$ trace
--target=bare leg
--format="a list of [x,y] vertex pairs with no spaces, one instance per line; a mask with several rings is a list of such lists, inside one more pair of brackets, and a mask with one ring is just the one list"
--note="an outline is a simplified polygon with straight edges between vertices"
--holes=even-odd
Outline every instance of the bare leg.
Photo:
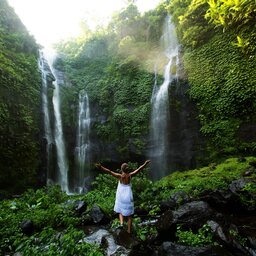
[[130,216],[128,216],[127,225],[128,223],[128,228],[127,232],[130,233],[131,233],[132,223],[132,217]]
[[123,215],[120,213],[119,214],[119,220],[121,225],[123,225],[124,219]]

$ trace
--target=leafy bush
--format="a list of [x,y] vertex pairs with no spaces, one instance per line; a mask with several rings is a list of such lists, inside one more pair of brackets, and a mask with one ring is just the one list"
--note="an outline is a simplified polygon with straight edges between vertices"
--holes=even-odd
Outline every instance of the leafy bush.
[[99,205],[107,214],[112,215],[114,206],[115,199],[115,195],[117,184],[117,179],[112,176],[108,174],[100,174],[95,178],[97,179],[93,182],[94,188],[92,191],[90,191],[83,197],[90,207],[95,204]]
[[25,237],[18,239],[13,243],[16,248],[16,252],[21,252],[25,255],[29,255],[33,256],[40,255],[50,256],[57,255],[80,255],[99,256],[103,255],[103,253],[98,246],[93,244],[89,244],[83,241],[85,236],[83,232],[77,230],[72,227],[70,227],[62,232],[57,232],[50,228],[46,228],[39,233],[35,234],[29,238]]
[[206,224],[205,224],[195,233],[191,231],[193,230],[185,231],[182,230],[182,226],[177,226],[176,236],[178,239],[178,243],[190,246],[202,246],[211,245],[214,243],[213,236],[210,226]]
[[236,158],[231,158],[226,160],[218,165],[216,164],[212,164],[207,167],[202,168],[188,171],[184,172],[176,172],[170,175],[165,177],[156,184],[157,187],[159,187],[159,191],[162,191],[162,197],[167,198],[171,195],[179,191],[183,191],[192,196],[198,196],[202,191],[207,190],[223,189],[227,189],[229,184],[234,180],[239,179],[244,172],[249,168],[249,162],[255,157],[247,157],[245,162],[241,162]]
[[75,215],[72,204],[67,203],[68,196],[57,187],[49,187],[37,190],[36,191],[32,190],[27,191],[21,198],[12,200],[5,200],[0,202],[1,205],[0,210],[0,248],[1,252],[13,251],[15,248],[15,241],[23,237],[21,228],[19,227],[24,220],[30,220],[34,223],[35,231],[40,231],[46,227],[57,228],[64,228],[70,226],[77,226],[80,222],[79,218]]

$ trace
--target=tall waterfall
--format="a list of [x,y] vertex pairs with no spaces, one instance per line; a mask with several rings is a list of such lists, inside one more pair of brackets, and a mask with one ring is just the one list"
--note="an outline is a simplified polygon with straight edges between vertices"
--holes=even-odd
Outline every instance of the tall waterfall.
[[78,112],[78,124],[76,144],[75,152],[76,164],[75,187],[78,193],[82,193],[83,191],[85,177],[89,175],[88,170],[89,172],[90,162],[90,154],[89,156],[90,148],[90,116],[89,99],[87,93],[83,90],[82,90],[79,95]]
[[53,105],[55,121],[54,124],[54,139],[56,147],[57,160],[58,172],[57,178],[57,182],[61,187],[62,191],[69,192],[68,183],[68,166],[65,146],[63,134],[62,123],[60,108],[60,84],[58,76],[58,71],[54,69],[53,65],[54,61],[56,58],[56,53],[50,50],[44,51],[44,56],[45,56],[49,64],[52,73],[55,79],[54,83],[53,81],[54,88],[52,101]]
[[170,147],[168,134],[169,130],[170,115],[169,110],[169,99],[168,92],[169,86],[172,81],[177,78],[177,67],[179,59],[178,54],[179,47],[176,35],[174,26],[171,22],[170,18],[168,16],[163,27],[163,34],[161,38],[161,45],[164,50],[164,54],[167,58],[167,62],[164,69],[164,79],[163,83],[159,86],[155,80],[151,101],[152,106],[151,121],[151,147],[149,155],[152,161],[151,164],[151,175],[153,179],[158,179],[162,177],[167,173],[168,169],[168,152]]
[[52,148],[53,138],[50,122],[49,106],[48,97],[48,88],[47,77],[50,75],[49,68],[48,64],[44,57],[43,51],[39,51],[40,56],[38,64],[41,71],[42,77],[42,85],[41,89],[42,105],[43,120],[44,130],[44,136],[46,144],[46,162],[47,166],[46,167],[46,171],[47,183],[49,184],[51,180],[50,166],[51,152]]

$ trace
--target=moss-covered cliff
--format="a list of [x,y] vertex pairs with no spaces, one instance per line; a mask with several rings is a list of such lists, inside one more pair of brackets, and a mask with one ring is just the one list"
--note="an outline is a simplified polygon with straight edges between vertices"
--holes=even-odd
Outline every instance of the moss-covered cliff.
[[37,53],[38,47],[21,22],[14,12],[12,8],[10,8],[5,0],[1,0],[0,3],[0,125],[0,155],[0,188],[4,190],[6,189],[14,191],[20,190],[29,185],[35,184],[37,171],[39,166],[39,143],[40,87],[41,81],[37,63]]
[[[173,127],[169,130],[172,138],[170,154],[176,155],[169,170],[195,167],[201,163],[208,163],[220,157],[254,154],[256,146],[255,129],[256,125],[255,108],[256,86],[255,67],[255,8],[253,1],[244,1],[234,2],[229,6],[227,0],[210,5],[205,0],[192,1],[175,0],[162,3],[156,9],[141,15],[133,4],[128,4],[126,8],[115,14],[107,28],[92,32],[85,28],[79,38],[60,43],[57,47],[61,54],[56,67],[64,72],[68,82],[61,90],[64,136],[67,142],[67,148],[71,174],[74,168],[74,150],[76,142],[78,94],[84,88],[89,95],[92,121],[91,131],[92,161],[105,161],[116,163],[126,160],[139,161],[144,158],[150,143],[148,137],[150,128],[151,96],[155,77],[154,64],[158,61],[158,70],[163,70],[166,61],[159,48],[159,42],[162,32],[163,21],[168,13],[172,15],[172,20],[176,25],[178,37],[182,46],[183,61],[185,70],[182,80],[168,92],[174,98],[170,103]],[[0,99],[0,134],[1,142],[0,177],[1,187],[19,189],[36,182],[35,176],[39,166],[40,138],[40,88],[41,80],[37,64],[37,45],[6,1],[1,1],[0,16]],[[203,146],[198,130],[204,137],[207,148]],[[158,81],[159,86],[162,78],[160,73]],[[196,103],[199,114],[192,104]],[[187,140],[191,140],[191,145],[187,145]],[[195,136],[190,132],[198,132]]]
[[[167,16],[166,5],[162,4],[154,10],[141,15],[132,3],[115,15],[108,28],[92,33],[87,30],[78,38],[72,41],[68,41],[58,44],[58,49],[61,54],[61,59],[58,65],[64,69],[68,78],[73,86],[63,88],[63,111],[64,129],[68,135],[67,140],[69,144],[71,165],[72,165],[72,150],[74,143],[77,122],[76,118],[78,95],[80,90],[85,89],[89,96],[92,122],[91,139],[92,144],[91,151],[94,161],[106,161],[114,164],[123,161],[139,161],[148,156],[152,146],[150,138],[151,99],[154,83],[162,85],[164,68],[167,63],[167,58],[163,52],[160,41],[163,31],[163,26]],[[173,84],[173,88],[170,92],[171,126],[166,137],[173,139],[170,143],[172,150],[166,154],[170,160],[169,171],[195,167],[198,162],[201,151],[201,138],[199,138],[199,124],[195,119],[196,111],[186,92],[187,88],[186,77],[183,81]],[[156,80],[155,68],[158,72]]]
[[255,18],[255,1],[198,1],[200,0],[193,1],[173,0],[168,5],[168,10],[173,16],[173,21],[175,22],[180,40],[184,47],[184,63],[190,85],[190,95],[196,102],[199,110],[199,114],[198,118],[202,125],[201,131],[206,137],[208,141],[208,151],[213,159],[217,157],[224,157],[228,155],[251,154],[255,154],[256,137],[255,136],[256,118],[255,113],[256,103],[256,78],[255,74],[256,62],[256,48],[255,37],[256,33]]

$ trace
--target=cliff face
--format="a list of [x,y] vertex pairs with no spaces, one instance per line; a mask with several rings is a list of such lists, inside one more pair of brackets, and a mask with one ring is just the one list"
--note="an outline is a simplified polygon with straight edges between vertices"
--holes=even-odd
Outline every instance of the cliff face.
[[[92,164],[99,161],[106,163],[109,167],[118,168],[123,161],[140,162],[149,157],[148,152],[151,146],[150,135],[150,121],[151,105],[150,101],[154,82],[154,75],[138,69],[131,65],[126,66],[126,73],[123,69],[113,68],[113,59],[109,59],[107,63],[102,60],[85,60],[84,64],[76,67],[76,71],[70,71],[66,66],[66,77],[69,77],[72,86],[66,86],[62,87],[62,105],[63,121],[69,161],[70,173],[74,172],[75,166],[74,154],[76,141],[78,101],[78,94],[80,90],[84,89],[88,92],[90,105],[91,128],[90,133],[90,155]],[[168,162],[169,167],[166,176],[170,171],[179,170],[184,170],[196,167],[202,164],[203,153],[204,141],[200,133],[200,125],[197,119],[197,112],[195,104],[188,96],[189,84],[184,76],[181,80],[177,81],[170,85],[169,90],[170,106],[170,120],[168,133],[166,137],[169,141],[170,146],[167,150]],[[129,73],[130,68],[134,71]],[[97,68],[94,62],[98,63]]]
[[169,135],[170,147],[168,155],[169,157],[169,161],[170,171],[179,170],[186,170],[195,168],[203,164],[208,164],[203,162],[203,158],[207,155],[204,153],[205,145],[205,139],[200,132],[201,126],[197,118],[198,114],[195,102],[190,99],[188,93],[189,86],[188,81],[184,80],[182,81],[178,81],[171,86],[169,94],[170,94],[170,128]]
[[12,191],[22,190],[27,186],[36,182],[36,176],[39,164],[39,145],[40,113],[40,87],[41,81],[37,63],[38,47],[21,22],[12,9],[8,5],[6,1],[2,0],[0,3],[0,76],[0,136],[1,140],[0,147],[0,186],[3,190],[8,189]]

